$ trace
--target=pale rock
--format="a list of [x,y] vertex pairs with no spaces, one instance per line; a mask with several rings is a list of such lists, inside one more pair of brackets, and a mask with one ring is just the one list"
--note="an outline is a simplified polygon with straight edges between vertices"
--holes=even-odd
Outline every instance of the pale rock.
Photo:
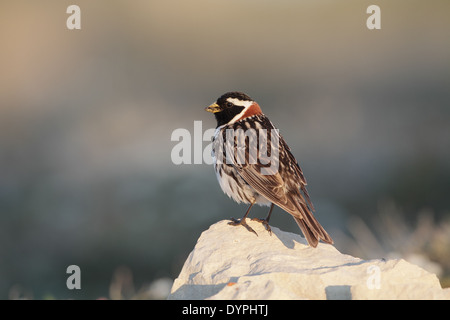
[[364,260],[340,253],[334,246],[320,243],[317,248],[309,247],[304,238],[297,234],[282,231],[273,226],[271,236],[261,224],[247,219],[248,223],[257,232],[258,236],[242,227],[235,227],[228,225],[228,221],[220,221],[201,234],[194,249],[187,259],[179,276],[174,282],[168,299],[450,299],[450,289],[442,289],[436,276],[417,266],[400,259],[386,260],[382,259]]

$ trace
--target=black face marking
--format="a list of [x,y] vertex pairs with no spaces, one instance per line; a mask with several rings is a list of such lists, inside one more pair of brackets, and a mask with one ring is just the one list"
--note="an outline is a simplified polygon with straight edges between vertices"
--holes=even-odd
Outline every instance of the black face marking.
[[232,105],[234,106],[230,107],[229,107],[220,112],[218,112],[214,114],[217,121],[217,127],[226,124],[230,121],[238,114],[244,110],[244,107]]
[[241,92],[228,92],[218,98],[216,103],[221,107],[222,111],[218,112],[214,114],[217,121],[217,127],[225,124],[232,120],[235,116],[243,111],[245,107],[235,105],[231,102],[226,99],[232,98],[237,99],[243,101],[254,101],[250,97],[245,94]]

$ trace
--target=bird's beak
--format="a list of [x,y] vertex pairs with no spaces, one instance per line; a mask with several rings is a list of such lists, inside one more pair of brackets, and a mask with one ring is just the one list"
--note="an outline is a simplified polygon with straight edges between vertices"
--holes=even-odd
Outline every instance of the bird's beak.
[[214,103],[212,104],[206,108],[204,109],[207,111],[212,113],[216,113],[222,111],[221,107],[216,103]]

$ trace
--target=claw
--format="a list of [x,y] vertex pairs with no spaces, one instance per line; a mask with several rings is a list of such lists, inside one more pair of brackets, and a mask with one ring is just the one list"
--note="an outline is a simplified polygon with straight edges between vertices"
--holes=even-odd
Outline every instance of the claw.
[[257,237],[258,235],[254,230],[254,229],[249,226],[245,221],[245,218],[241,219],[239,219],[231,218],[232,222],[231,220],[228,224],[233,226],[237,226],[241,225],[245,227],[248,231],[253,232]]
[[266,219],[253,218],[250,220],[255,221],[262,223],[265,228],[269,233],[271,235],[272,235],[272,231]]

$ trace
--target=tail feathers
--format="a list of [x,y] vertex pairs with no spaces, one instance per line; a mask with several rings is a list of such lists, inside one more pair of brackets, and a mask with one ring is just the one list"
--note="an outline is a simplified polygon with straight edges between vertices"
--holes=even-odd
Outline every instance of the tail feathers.
[[321,240],[326,243],[333,244],[333,240],[324,229],[313,215],[312,211],[303,203],[298,203],[297,207],[301,213],[300,216],[294,214],[293,216],[296,222],[300,228],[306,239],[309,245],[313,247],[317,247],[319,240]]
[[313,234],[311,230],[306,224],[304,220],[305,219],[297,218],[299,217],[294,217],[294,219],[300,228],[307,241],[309,245],[315,248],[316,247],[317,247],[319,241],[317,236]]

